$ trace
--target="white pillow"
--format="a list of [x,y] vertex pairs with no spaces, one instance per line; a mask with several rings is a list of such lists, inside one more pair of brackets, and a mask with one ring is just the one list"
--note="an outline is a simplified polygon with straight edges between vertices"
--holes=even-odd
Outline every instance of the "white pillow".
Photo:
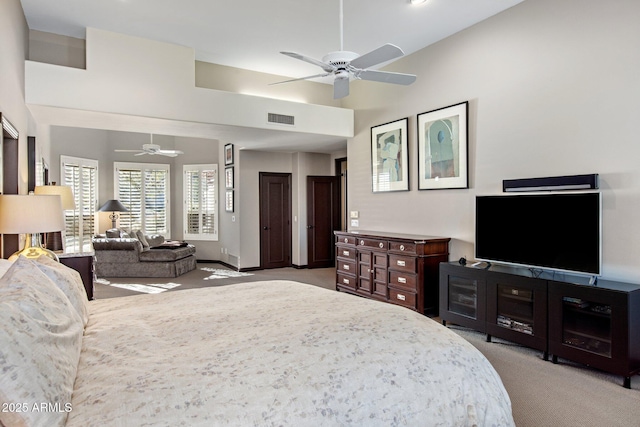
[[88,320],[88,307],[89,301],[80,274],[75,270],[68,267],[45,256],[40,256],[36,261],[36,266],[51,279],[56,286],[64,293],[80,316],[83,322],[85,327]]
[[[83,330],[82,321],[66,296],[45,274],[38,269],[35,262],[20,256],[0,280],[0,378],[0,402],[20,404],[21,413],[0,411],[0,425],[11,426],[61,426],[65,424],[70,405],[72,392],[79,360]],[[56,410],[37,410],[43,403]]]
[[10,267],[13,263],[14,262],[4,259],[0,259],[0,277],[2,277]]

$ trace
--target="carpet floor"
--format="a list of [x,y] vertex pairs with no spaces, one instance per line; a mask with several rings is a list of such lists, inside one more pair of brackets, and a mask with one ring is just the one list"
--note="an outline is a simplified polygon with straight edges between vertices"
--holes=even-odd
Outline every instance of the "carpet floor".
[[[557,365],[543,360],[541,352],[495,338],[490,344],[485,341],[485,335],[468,329],[448,324],[448,327],[467,340],[482,352],[499,374],[511,398],[514,417],[517,427],[640,427],[640,379],[636,376],[632,378],[630,390],[622,387],[622,377],[609,375],[593,369],[561,359]],[[99,278],[95,285],[94,296],[98,299],[145,293],[154,293],[212,286],[224,286],[242,282],[282,279],[303,282],[330,289],[335,289],[335,269],[299,269],[289,268],[239,273],[215,263],[198,263],[197,269],[175,279],[149,279]]]

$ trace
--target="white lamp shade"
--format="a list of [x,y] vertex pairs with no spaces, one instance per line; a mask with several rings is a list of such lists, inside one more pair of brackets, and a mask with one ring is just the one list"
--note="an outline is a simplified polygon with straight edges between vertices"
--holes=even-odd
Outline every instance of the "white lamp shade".
[[45,186],[36,186],[34,189],[34,195],[59,195],[62,200],[62,208],[65,210],[71,210],[75,209],[75,204],[74,197],[70,186],[49,185]]
[[0,234],[28,234],[58,231],[64,230],[64,223],[61,197],[50,195],[0,195]]

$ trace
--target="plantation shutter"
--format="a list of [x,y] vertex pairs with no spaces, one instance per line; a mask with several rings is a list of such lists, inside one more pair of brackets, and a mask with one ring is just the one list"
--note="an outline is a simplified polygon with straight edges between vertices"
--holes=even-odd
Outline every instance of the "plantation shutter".
[[96,223],[95,218],[98,195],[97,190],[98,162],[94,160],[61,156],[61,184],[71,187],[74,196],[75,210],[68,210],[64,211],[65,225],[65,249],[69,252],[75,252],[90,251],[92,238],[96,231]]
[[217,188],[217,165],[213,164],[206,165],[184,165],[184,202],[185,208],[184,216],[185,238],[193,240],[218,240],[218,224],[217,211],[218,207]]
[[148,234],[161,234],[168,238],[170,233],[168,205],[169,201],[169,180],[170,174],[169,165],[157,164],[138,164],[117,162],[115,165],[116,171],[115,175],[117,199],[130,211],[120,213],[120,227],[130,230],[140,230]]

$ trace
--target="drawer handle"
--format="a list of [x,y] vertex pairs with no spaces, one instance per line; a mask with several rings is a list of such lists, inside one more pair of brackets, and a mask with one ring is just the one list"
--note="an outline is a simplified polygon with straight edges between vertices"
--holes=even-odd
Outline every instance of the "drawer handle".
[[381,242],[380,244],[379,242],[379,248],[383,248],[384,246],[385,245]]
[[345,284],[349,284],[349,279],[345,278],[343,278],[343,283]]
[[397,294],[397,299],[402,301],[406,301],[406,296],[401,294]]
[[398,266],[402,266],[402,267],[406,266],[406,262],[402,260],[397,260],[397,264]]
[[350,271],[350,266],[345,264],[344,266],[343,264],[343,269],[348,271],[349,269]]
[[349,251],[345,250],[344,252],[343,250],[343,256],[349,256]]
[[361,240],[360,243],[360,245],[364,245],[364,240]]
[[400,283],[406,284],[407,283],[407,279],[403,277],[399,277],[398,280],[399,284]]
[[400,245],[400,250],[403,251],[405,250],[405,246],[404,245]]

